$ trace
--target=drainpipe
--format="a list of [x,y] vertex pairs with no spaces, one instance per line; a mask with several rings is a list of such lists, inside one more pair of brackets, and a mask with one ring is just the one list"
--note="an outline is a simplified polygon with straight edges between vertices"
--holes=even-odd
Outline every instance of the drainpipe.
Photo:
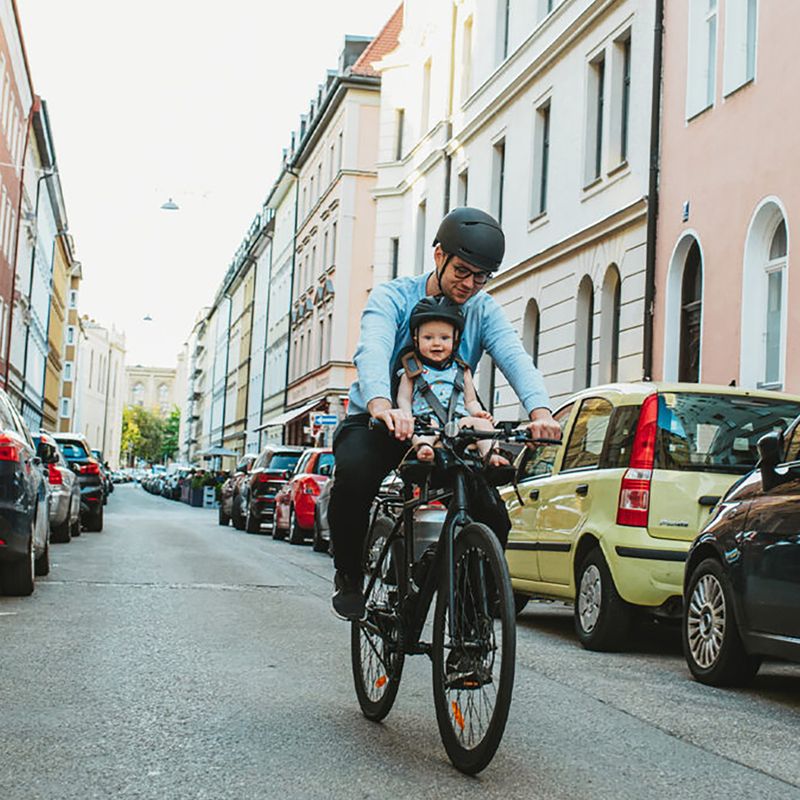
[[[292,244],[293,242],[290,284],[289,305],[290,311],[293,301],[293,295],[295,278],[296,258],[296,246],[298,227],[299,203],[299,174],[288,167],[286,171],[295,178],[295,202],[293,232]],[[290,318],[287,340],[287,353],[285,374],[284,401],[283,405],[285,411],[288,401],[288,388],[290,369],[291,345],[291,320]],[[282,431],[282,443],[285,444],[285,425]]]
[[656,0],[654,36],[654,55],[652,81],[650,144],[650,162],[648,196],[646,245],[645,300],[643,335],[643,380],[652,380],[653,356],[653,323],[655,298],[656,242],[658,210],[659,160],[660,140],[662,70],[663,50],[663,28],[664,0]]
[[[269,236],[269,242],[270,250],[268,270],[267,289],[267,296],[265,314],[265,336],[262,369],[262,384],[261,399],[259,417],[259,427],[263,424],[264,409],[263,408],[266,385],[266,373],[269,331],[269,319],[271,295],[272,269],[273,265],[274,243],[274,230]],[[258,447],[259,453],[262,448],[263,428],[260,427]]]

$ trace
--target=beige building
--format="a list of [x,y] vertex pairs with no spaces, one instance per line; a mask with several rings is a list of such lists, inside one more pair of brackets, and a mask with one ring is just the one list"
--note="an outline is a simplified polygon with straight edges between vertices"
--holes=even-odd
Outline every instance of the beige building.
[[286,404],[287,412],[296,411],[297,417],[286,420],[286,441],[294,444],[311,440],[306,410],[323,409],[342,416],[345,410],[343,401],[355,374],[351,359],[358,340],[360,315],[372,284],[372,260],[375,231],[375,204],[371,193],[375,185],[380,95],[380,78],[370,65],[395,47],[403,16],[401,7],[378,35],[369,43],[355,37],[347,37],[338,70],[327,77],[302,122],[299,144],[291,161],[298,178],[299,199],[293,278],[290,332],[289,375]]
[[125,405],[142,407],[156,412],[163,416],[168,416],[175,405],[182,405],[182,398],[176,397],[176,368],[156,367],[148,367],[137,365],[125,367],[125,387],[124,391]]
[[72,430],[83,433],[93,449],[101,450],[105,461],[115,468],[119,465],[122,427],[122,413],[124,393],[123,383],[125,371],[125,335],[114,328],[108,329],[85,316],[81,321],[81,330],[78,359],[81,363],[81,369],[77,376],[77,390]]

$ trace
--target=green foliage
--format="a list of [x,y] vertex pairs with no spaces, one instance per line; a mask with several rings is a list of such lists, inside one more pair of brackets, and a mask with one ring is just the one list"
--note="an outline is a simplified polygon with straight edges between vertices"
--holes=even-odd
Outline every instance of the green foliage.
[[163,453],[163,448],[165,421],[157,414],[140,407],[135,406],[123,408],[122,440],[121,445],[123,457],[129,459],[131,464],[138,458],[154,464],[161,460]]
[[161,455],[168,460],[173,458],[179,447],[180,410],[175,406],[163,424],[163,435],[161,447]]

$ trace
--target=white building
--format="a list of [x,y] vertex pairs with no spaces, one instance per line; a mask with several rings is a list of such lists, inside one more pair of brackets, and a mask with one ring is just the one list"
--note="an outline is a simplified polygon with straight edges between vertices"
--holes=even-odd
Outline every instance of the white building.
[[[554,402],[589,384],[642,377],[642,333],[655,3],[639,0],[470,0],[435,4],[408,0],[400,46],[376,66],[383,77],[375,265],[376,280],[430,270],[432,237],[445,210],[461,205],[479,206],[501,219],[508,248],[502,270],[489,285],[542,371]],[[502,417],[515,417],[519,407],[503,376],[484,366],[479,377],[480,394]]]
[[122,411],[125,392],[125,336],[114,328],[108,329],[91,320],[84,318],[82,322],[83,333],[79,345],[79,357],[81,368],[78,373],[78,389],[74,412],[74,430],[85,435],[93,449],[101,450],[106,461],[115,469],[120,463],[120,451],[122,428]]

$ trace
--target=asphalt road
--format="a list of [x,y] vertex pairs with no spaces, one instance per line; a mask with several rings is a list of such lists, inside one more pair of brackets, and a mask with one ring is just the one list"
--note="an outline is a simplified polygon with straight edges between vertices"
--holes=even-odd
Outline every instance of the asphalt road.
[[477,778],[466,778],[451,768],[438,738],[431,696],[429,664],[420,657],[408,661],[396,706],[383,725],[370,723],[359,714],[350,676],[348,627],[329,612],[330,560],[310,549],[218,527],[215,514],[150,496],[136,486],[121,486],[110,499],[104,532],[52,547],[52,575],[39,581],[31,599],[0,598],[0,799],[7,800],[42,798],[417,798],[422,796],[567,799],[800,798],[800,667],[775,663],[765,665],[752,690],[717,691],[688,680],[676,631],[653,626],[639,633],[633,653],[590,654],[575,644],[568,608],[534,604],[520,617],[516,688],[507,732],[494,762]]

